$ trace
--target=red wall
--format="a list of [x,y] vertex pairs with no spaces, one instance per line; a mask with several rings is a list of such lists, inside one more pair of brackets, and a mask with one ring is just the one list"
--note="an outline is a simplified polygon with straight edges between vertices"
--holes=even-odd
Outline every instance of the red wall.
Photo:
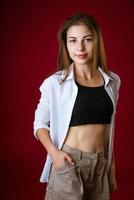
[[1,143],[0,147],[1,157],[1,179],[1,187],[3,196],[2,200],[40,200],[44,198],[44,194],[45,188],[44,184],[39,183],[39,179],[43,166],[46,153],[41,145],[34,137],[32,131],[34,112],[40,95],[38,88],[44,79],[48,74],[53,72],[56,68],[57,48],[58,50],[57,37],[57,32],[61,23],[70,15],[78,11],[83,11],[96,16],[101,26],[104,38],[108,60],[109,68],[120,75],[122,82],[116,122],[116,133],[115,138],[116,164],[118,184],[119,190],[112,195],[112,200],[116,200],[120,199],[125,200],[130,200],[134,199],[134,195],[132,190],[134,175],[134,166],[133,153],[134,139],[132,126],[133,118],[133,107],[132,102],[134,101],[133,82],[133,73],[134,71],[132,58],[133,48],[133,38],[134,30],[132,25],[133,19],[133,1],[128,0],[122,1],[106,0],[96,1],[86,0],[80,1],[76,0],[40,1],[20,1],[4,1],[1,4],[2,26],[1,33],[2,44],[1,87],[1,123]]

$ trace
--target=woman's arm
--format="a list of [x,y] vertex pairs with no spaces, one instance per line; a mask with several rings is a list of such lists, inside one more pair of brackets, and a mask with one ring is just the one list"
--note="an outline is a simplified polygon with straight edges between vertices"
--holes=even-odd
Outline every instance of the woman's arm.
[[110,192],[116,191],[117,189],[116,172],[115,174],[115,163],[114,154],[113,152],[111,165],[108,177],[109,181],[109,184]]
[[41,99],[40,97],[39,103],[35,112],[34,127],[34,134],[36,137],[36,138],[40,140],[40,141],[43,145],[52,159],[55,167],[57,169],[64,165],[65,164],[65,160],[68,160],[71,164],[75,163],[73,162],[71,156],[67,153],[58,149],[53,143],[50,136],[50,108],[51,110],[50,103],[50,90],[51,92],[50,82],[49,78],[47,78],[40,87],[41,95]]
[[65,162],[67,159],[70,163],[70,164],[74,165],[74,162],[70,155],[67,153],[58,149],[53,143],[50,137],[49,132],[48,130],[44,128],[39,128],[41,129],[38,129],[36,134],[38,138],[47,151],[51,158],[52,158],[53,162],[55,168],[58,169],[65,164]]

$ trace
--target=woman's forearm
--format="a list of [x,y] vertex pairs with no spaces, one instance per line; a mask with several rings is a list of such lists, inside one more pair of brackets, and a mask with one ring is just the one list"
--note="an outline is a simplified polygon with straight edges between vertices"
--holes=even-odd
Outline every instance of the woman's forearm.
[[58,169],[62,166],[63,166],[63,163],[65,163],[65,160],[68,160],[72,166],[73,165],[75,164],[75,163],[71,156],[67,153],[58,149],[53,143],[50,137],[48,130],[44,128],[40,128],[42,129],[38,129],[36,134],[40,141],[43,145],[52,159],[54,164],[54,166],[57,170]]
[[42,144],[45,148],[48,153],[51,157],[53,160],[54,155],[58,152],[58,148],[53,144],[49,134],[49,131],[48,130],[44,128],[40,128],[39,130],[38,128],[36,135],[37,133],[37,136]]
[[115,169],[115,162],[114,155],[113,153],[111,167],[110,166],[109,178],[108,176],[109,180],[109,184],[110,190],[112,192],[116,190],[117,190],[117,183]]

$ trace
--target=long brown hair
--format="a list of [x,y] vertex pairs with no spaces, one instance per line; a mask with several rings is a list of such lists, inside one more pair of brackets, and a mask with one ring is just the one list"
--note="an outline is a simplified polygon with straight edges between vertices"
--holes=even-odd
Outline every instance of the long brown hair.
[[58,70],[62,70],[65,69],[66,71],[66,75],[63,81],[66,79],[69,74],[69,67],[70,65],[73,61],[70,57],[68,53],[67,46],[67,32],[69,28],[75,25],[79,25],[83,24],[85,25],[92,31],[94,39],[95,45],[93,56],[93,62],[92,60],[93,69],[94,73],[98,66],[102,68],[105,73],[109,74],[107,67],[105,50],[104,45],[102,34],[99,26],[98,23],[94,17],[90,15],[83,13],[77,13],[77,14],[70,16],[61,26],[58,34],[59,46],[57,64],[58,66]]

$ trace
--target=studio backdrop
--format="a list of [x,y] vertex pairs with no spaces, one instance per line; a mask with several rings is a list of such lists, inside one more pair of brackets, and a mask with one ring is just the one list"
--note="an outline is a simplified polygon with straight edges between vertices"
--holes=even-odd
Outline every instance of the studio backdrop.
[[134,5],[133,1],[127,0],[122,1],[114,0],[85,0],[81,1],[75,0],[60,0],[56,1],[52,0],[38,1],[16,1],[4,1],[0,3],[1,15],[1,45],[2,49],[1,54],[1,117],[1,143],[0,147],[1,163],[0,177],[1,183],[0,187],[2,200],[42,200],[44,197],[46,185],[39,182],[40,177],[46,156],[46,152],[42,145],[33,137],[33,128],[34,112],[40,96],[39,87],[45,78],[57,69],[57,54],[58,48],[57,33],[61,24],[68,16],[80,11],[95,16],[99,23],[103,34],[108,62],[108,68],[118,74],[121,79],[121,84],[120,95],[118,103],[116,119],[115,144],[115,149],[116,169],[118,185],[118,190],[112,194],[112,200],[134,200],[133,188],[134,172],[134,133],[133,129],[134,113],[133,104],[134,100],[133,79],[134,81],[133,52],[133,41],[134,29],[133,21]]

